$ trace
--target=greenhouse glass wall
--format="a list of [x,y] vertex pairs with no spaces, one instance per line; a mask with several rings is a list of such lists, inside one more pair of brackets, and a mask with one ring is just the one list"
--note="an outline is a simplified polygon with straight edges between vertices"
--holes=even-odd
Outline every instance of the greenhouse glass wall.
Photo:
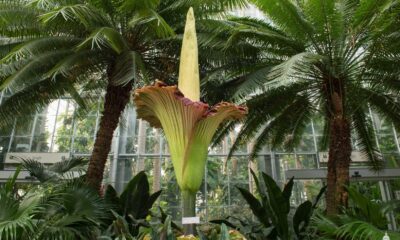
[[[272,151],[266,146],[255,161],[249,162],[247,158],[251,143],[238,150],[230,160],[226,159],[230,146],[236,135],[234,131],[226,137],[221,145],[210,149],[205,173],[204,182],[197,196],[198,215],[204,220],[214,219],[229,214],[251,214],[243,211],[243,203],[236,186],[244,187],[254,191],[250,170],[266,172],[282,184],[288,179],[287,172],[292,171],[310,170],[311,174],[325,168],[324,152],[319,150],[318,143],[321,137],[322,127],[318,119],[313,119],[310,123],[300,145],[292,152],[287,152],[282,149],[276,149]],[[0,162],[2,171],[12,171],[15,167],[15,161],[12,156],[27,156],[52,158],[54,162],[61,161],[60,156],[77,157],[86,157],[90,156],[101,114],[102,104],[101,95],[97,99],[93,99],[90,109],[83,114],[76,107],[72,100],[67,98],[55,100],[35,115],[15,120],[14,125],[7,129],[0,129]],[[180,206],[179,188],[175,180],[166,142],[161,130],[150,128],[146,122],[136,119],[136,113],[133,106],[129,106],[125,111],[118,128],[115,133],[103,184],[113,184],[120,192],[126,184],[137,172],[144,170],[149,174],[152,187],[152,191],[163,189],[159,204],[176,219],[180,219],[180,211],[176,211]],[[380,149],[384,156],[387,169],[399,170],[400,158],[399,135],[390,124],[375,114],[371,113]],[[351,177],[356,182],[362,181],[366,191],[385,200],[400,198],[400,181],[394,178],[378,179],[364,179],[358,172]],[[324,183],[324,177],[309,177],[305,179],[297,179],[293,199],[294,204],[315,196]],[[353,168],[362,169],[368,169],[364,161],[356,154],[358,149],[354,146],[355,160]],[[0,101],[8,97],[6,93],[1,93]]]

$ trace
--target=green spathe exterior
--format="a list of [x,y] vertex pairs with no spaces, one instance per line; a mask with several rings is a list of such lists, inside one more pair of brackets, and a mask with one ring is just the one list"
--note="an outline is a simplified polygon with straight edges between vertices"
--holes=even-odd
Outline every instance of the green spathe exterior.
[[211,140],[219,125],[224,121],[230,119],[238,119],[242,117],[247,113],[247,109],[227,102],[222,102],[212,107],[199,101],[200,89],[198,66],[198,53],[193,10],[190,8],[187,18],[181,56],[181,61],[179,73],[179,88],[176,86],[168,86],[159,80],[153,85],[136,90],[134,98],[138,115],[138,117],[148,121],[151,126],[163,129],[167,140],[178,184],[183,194],[184,209],[183,216],[195,216],[195,211],[194,206],[196,193],[199,189],[204,175],[204,171],[209,147]]

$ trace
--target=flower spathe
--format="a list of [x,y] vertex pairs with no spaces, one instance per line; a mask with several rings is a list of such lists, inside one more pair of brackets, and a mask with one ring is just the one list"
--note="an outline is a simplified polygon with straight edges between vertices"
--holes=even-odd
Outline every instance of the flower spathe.
[[[163,129],[167,140],[178,184],[183,194],[192,201],[201,184],[208,151],[208,147],[219,125],[224,121],[230,119],[238,119],[244,116],[248,112],[246,108],[236,106],[230,103],[222,102],[212,107],[200,101],[200,83],[198,61],[198,49],[194,15],[193,10],[191,7],[187,14],[180,58],[180,62],[178,83],[179,89],[175,86],[167,86],[164,82],[158,81],[152,86],[147,86],[137,90],[134,99],[136,105],[138,117],[148,121],[151,126]],[[192,193],[187,195],[188,192]]]
[[[178,83],[179,90],[177,86],[169,86],[160,81],[156,81],[154,85],[144,87],[140,89],[136,90],[134,97],[138,117],[148,121],[152,127],[163,128],[168,144],[176,178],[182,194],[182,217],[191,217],[196,215],[195,208],[196,193],[199,189],[203,178],[209,145],[219,125],[224,121],[231,119],[238,119],[243,117],[247,113],[247,109],[227,102],[222,102],[212,107],[207,104],[200,101],[200,84],[198,62],[198,52],[195,25],[195,20],[192,7],[190,8],[187,15],[181,53]],[[184,234],[194,234],[194,224],[186,224],[184,227]]]
[[237,106],[231,103],[223,102],[211,107],[204,103],[199,101],[193,101],[185,97],[179,89],[175,86],[168,86],[159,80],[154,85],[144,87],[140,89],[136,90],[134,98],[137,110],[138,117],[149,122],[151,126],[163,129],[167,140],[178,184],[181,190],[187,190],[194,193],[198,191],[202,181],[208,151],[208,147],[219,125],[224,121],[231,119],[241,119],[247,112],[246,107]]

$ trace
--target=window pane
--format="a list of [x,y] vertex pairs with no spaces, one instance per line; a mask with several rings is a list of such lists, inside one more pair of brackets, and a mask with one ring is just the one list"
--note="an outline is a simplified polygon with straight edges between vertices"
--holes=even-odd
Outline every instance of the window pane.
[[36,137],[40,137],[45,138],[51,137],[52,132],[53,132],[55,120],[56,117],[54,116],[38,116],[36,122],[34,133],[35,138]]
[[22,119],[18,119],[15,126],[15,136],[24,136],[31,135],[32,131],[32,126],[34,121],[34,117],[26,116],[28,117],[26,117]]
[[386,163],[386,167],[389,168],[400,168],[400,157],[398,153],[396,154],[384,154],[384,159]]
[[73,147],[73,151],[76,153],[89,153],[92,151],[94,140],[93,142],[93,138],[81,137],[75,137],[74,140]]
[[60,136],[71,136],[73,133],[73,115],[70,115],[62,114],[57,117],[56,128],[56,134]]
[[137,137],[131,137],[121,136],[120,140],[119,149],[120,147],[119,152],[120,154],[133,153],[137,153]]
[[56,136],[55,135],[54,140],[53,152],[70,152],[71,144],[71,137],[60,136]]
[[314,140],[312,136],[304,136],[301,140],[299,144],[296,148],[297,151],[302,152],[314,152],[315,150],[314,144]]
[[383,152],[397,152],[397,148],[395,140],[393,135],[392,135],[386,134],[388,135],[378,135],[378,138],[380,149]]
[[207,176],[206,182],[207,186],[207,202],[208,206],[212,206],[227,205],[229,204],[229,189],[228,176],[227,169],[223,166],[225,166],[224,159],[222,158],[214,157],[208,159],[207,166],[207,172],[206,176]]
[[33,137],[32,147],[31,151],[34,152],[48,152],[50,148],[50,144],[51,138],[48,137],[44,134],[40,136]]
[[84,137],[89,137],[93,138],[95,132],[96,118],[95,116],[87,116],[83,119],[78,119],[76,122],[75,136]]
[[10,137],[0,137],[0,154],[6,153],[8,149],[9,145]]
[[14,137],[11,147],[10,152],[29,152],[30,150],[30,138],[28,137]]

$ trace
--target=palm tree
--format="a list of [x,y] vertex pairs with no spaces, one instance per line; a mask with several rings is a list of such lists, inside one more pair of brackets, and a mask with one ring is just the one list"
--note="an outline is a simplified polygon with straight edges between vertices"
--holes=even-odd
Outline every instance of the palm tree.
[[[28,115],[49,103],[52,99],[69,94],[81,107],[85,107],[85,100],[99,89],[105,90],[104,107],[87,173],[87,182],[99,190],[102,181],[105,164],[110,150],[113,133],[117,126],[122,112],[129,101],[132,88],[157,78],[166,82],[176,79],[176,73],[180,40],[174,37],[176,33],[182,32],[186,10],[191,6],[198,12],[198,17],[206,19],[227,9],[243,5],[246,0],[217,0],[204,2],[200,0],[188,1],[176,0],[114,0],[110,1],[92,0],[25,0],[13,1],[1,0],[0,4],[1,8],[0,31],[0,57],[2,57],[0,69],[0,89],[6,89],[13,94],[0,108],[1,124],[12,124],[15,116]],[[213,47],[205,48],[205,52],[212,52]]]
[[[225,82],[209,83],[213,88],[219,85],[222,97],[228,95],[238,101],[246,102],[249,108],[249,113],[231,150],[231,154],[242,144],[246,143],[253,138],[255,142],[250,158],[254,158],[264,145],[268,143],[274,148],[284,145],[287,149],[293,149],[301,140],[303,132],[312,118],[323,116],[324,127],[322,148],[329,147],[329,154],[326,197],[328,214],[336,214],[340,206],[347,206],[348,194],[345,187],[349,182],[349,173],[350,157],[352,149],[351,136],[357,139],[355,143],[370,161],[374,169],[381,169],[383,162],[377,147],[369,115],[369,109],[383,115],[400,131],[400,105],[398,98],[400,87],[400,43],[399,19],[400,5],[398,1],[318,0],[297,1],[283,0],[252,0],[265,15],[265,19],[233,18],[227,21],[221,34],[227,37],[226,51],[238,46],[247,50],[248,60],[242,61],[235,72],[221,72],[229,77]],[[222,129],[216,139],[217,143],[235,125],[231,122]],[[225,31],[231,31],[228,36]]]

